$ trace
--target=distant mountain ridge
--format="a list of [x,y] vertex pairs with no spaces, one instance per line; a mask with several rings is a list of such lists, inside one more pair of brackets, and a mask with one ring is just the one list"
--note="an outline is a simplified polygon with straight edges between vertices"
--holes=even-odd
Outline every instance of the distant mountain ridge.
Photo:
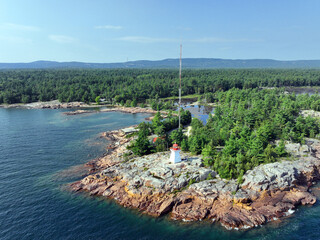
[[[268,59],[228,59],[206,58],[182,58],[182,64],[183,68],[202,69],[234,68],[320,68],[320,60],[302,60],[284,61]],[[89,69],[132,68],[150,68],[154,69],[159,68],[163,69],[167,68],[171,69],[179,67],[179,59],[165,59],[163,60],[157,60],[153,61],[147,60],[142,60],[125,62],[115,63],[96,63],[74,62],[39,61],[27,63],[0,63],[0,69],[48,69],[57,68],[61,69],[84,68]]]

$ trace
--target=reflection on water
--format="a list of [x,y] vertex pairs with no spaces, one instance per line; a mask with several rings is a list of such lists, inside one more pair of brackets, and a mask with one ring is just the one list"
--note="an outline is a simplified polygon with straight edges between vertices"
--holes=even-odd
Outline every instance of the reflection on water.
[[191,112],[192,116],[197,118],[203,122],[205,124],[208,118],[209,118],[209,114],[213,113],[214,109],[212,106],[194,105],[182,105],[183,109],[188,110]]
[[[185,110],[189,110],[191,112],[192,116],[197,118],[203,122],[205,124],[208,118],[209,118],[209,114],[212,114],[214,111],[214,107],[205,105],[200,105],[196,102],[195,102],[188,100],[182,100],[181,104],[183,109]],[[178,109],[178,102],[175,102],[176,107],[177,105],[176,112]]]
[[311,95],[318,94],[320,93],[320,87],[316,87],[316,86],[314,87],[286,87],[285,90],[290,93],[296,93],[298,95],[303,94],[307,94]]

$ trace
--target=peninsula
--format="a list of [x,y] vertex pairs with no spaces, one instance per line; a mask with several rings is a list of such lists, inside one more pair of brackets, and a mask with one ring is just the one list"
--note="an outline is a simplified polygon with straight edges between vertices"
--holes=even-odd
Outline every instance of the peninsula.
[[297,160],[272,163],[259,166],[249,171],[243,177],[243,184],[238,184],[236,180],[228,180],[220,178],[216,172],[203,165],[203,157],[186,153],[182,155],[182,162],[173,165],[169,160],[169,152],[162,152],[144,156],[126,159],[127,147],[132,139],[126,138],[124,132],[120,131],[105,132],[103,136],[112,141],[115,148],[110,154],[88,164],[94,173],[77,182],[72,184],[72,190],[77,191],[86,191],[93,195],[100,195],[113,199],[123,206],[138,209],[144,213],[154,216],[161,216],[169,213],[173,220],[194,221],[208,220],[220,222],[224,227],[232,229],[251,228],[293,213],[298,205],[315,204],[316,199],[310,192],[310,188],[320,177],[320,141],[313,139],[308,139],[305,145],[297,144],[286,144],[287,149],[299,159]]
[[[86,191],[93,195],[100,195],[113,199],[123,206],[138,209],[144,213],[154,216],[162,216],[168,214],[173,220],[194,221],[208,220],[219,222],[228,229],[243,229],[255,227],[292,214],[299,205],[313,205],[317,199],[312,193],[312,187],[320,178],[320,163],[319,118],[319,112],[312,110],[317,108],[318,95],[297,95],[285,93],[278,89],[248,90],[233,89],[226,92],[217,92],[215,96],[218,104],[214,116],[210,116],[205,126],[197,119],[193,119],[188,130],[170,130],[177,127],[176,117],[170,116],[163,120],[160,113],[156,114],[151,123],[142,123],[137,127],[139,131],[132,134],[121,130],[109,132],[102,135],[114,143],[109,148],[114,149],[108,155],[90,163],[92,174],[71,185],[73,191]],[[167,142],[177,142],[182,148],[182,161],[174,164],[170,160],[170,155],[165,146]],[[183,111],[184,126],[191,120],[187,111]],[[147,137],[153,133],[157,133],[156,141],[150,142]]]

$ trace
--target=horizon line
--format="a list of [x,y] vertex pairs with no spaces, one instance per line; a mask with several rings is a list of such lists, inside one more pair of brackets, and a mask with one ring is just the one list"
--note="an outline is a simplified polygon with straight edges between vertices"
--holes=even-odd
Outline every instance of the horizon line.
[[[41,60],[43,59],[31,61],[11,62],[0,62],[0,64],[27,64],[40,62],[44,62],[67,63],[78,63],[99,64],[112,64],[127,63],[143,61],[153,62],[169,60],[175,60],[179,61],[179,57],[177,58],[168,58],[153,60],[144,59],[128,61],[116,62],[96,62],[92,61],[86,62],[88,61],[70,60],[63,61],[55,60]],[[191,59],[205,59],[210,60],[208,59],[221,60],[237,61],[242,60],[246,61],[257,60],[267,60],[283,62],[307,61],[320,61],[320,57],[319,59],[300,59],[284,60],[269,58],[229,58],[199,57],[184,57],[186,58],[182,58],[182,60]]]

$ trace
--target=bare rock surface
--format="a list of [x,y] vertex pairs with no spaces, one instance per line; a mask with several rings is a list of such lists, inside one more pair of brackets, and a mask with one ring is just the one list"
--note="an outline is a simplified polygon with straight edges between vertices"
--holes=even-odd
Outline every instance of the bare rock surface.
[[[91,105],[89,105],[82,102],[77,102],[61,103],[60,101],[56,100],[51,100],[53,101],[41,102],[36,102],[24,104],[4,104],[0,105],[0,107],[9,108],[18,108],[37,109],[51,109],[70,108],[89,107],[93,106]],[[80,114],[81,112],[77,113]]]
[[114,151],[98,160],[94,165],[96,173],[88,176],[78,182],[72,184],[73,190],[78,191],[82,190],[88,192],[92,195],[101,195],[113,199],[125,207],[136,208],[144,213],[154,216],[169,214],[173,220],[194,221],[207,219],[219,222],[228,229],[251,228],[293,213],[295,208],[300,205],[314,204],[317,200],[312,194],[309,187],[320,178],[320,141],[309,139],[307,144],[310,149],[308,156],[291,161],[285,161],[261,165],[247,172],[244,176],[244,182],[240,185],[234,180],[220,179],[216,172],[203,166],[201,156],[191,156],[182,152],[183,162],[176,164],[169,163],[169,152],[157,153],[141,157],[126,158],[124,152],[128,153],[126,146],[130,140],[125,138],[121,131],[113,131],[104,134],[104,137],[112,139],[116,146]]
[[311,116],[310,117],[320,118],[320,113],[319,111],[309,110],[302,110],[300,114],[305,117]]
[[[157,111],[150,108],[133,107],[115,106],[107,108],[101,109],[100,108],[99,112],[119,112],[135,114],[140,113],[146,113],[153,114],[157,113]],[[77,110],[75,111],[66,112],[63,114],[68,115],[76,115],[86,113],[93,113],[98,111],[90,110]],[[96,105],[86,105],[86,107],[103,107],[103,104],[102,106]],[[164,116],[164,118],[167,114],[167,112],[165,111],[160,111]],[[147,119],[148,120],[152,120],[152,116]],[[59,106],[65,106],[63,105],[59,104],[61,105]],[[76,104],[75,107],[77,107]]]

